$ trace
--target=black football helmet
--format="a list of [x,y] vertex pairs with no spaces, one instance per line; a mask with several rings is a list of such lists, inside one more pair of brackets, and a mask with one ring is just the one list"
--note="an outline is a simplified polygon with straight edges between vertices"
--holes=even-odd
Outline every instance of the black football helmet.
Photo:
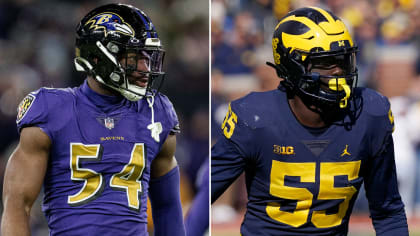
[[[355,56],[357,49],[344,23],[336,16],[330,12],[316,7],[307,7],[298,9],[290,12],[282,18],[276,27],[272,41],[272,45],[274,60],[274,64],[268,62],[267,64],[275,68],[279,77],[284,79],[282,83],[288,90],[299,96],[304,100],[319,107],[332,107],[341,109],[346,108],[353,92],[353,88],[357,86],[357,72]],[[339,67],[343,70],[343,74],[338,76],[321,75],[310,70],[318,66],[326,66],[335,65]]]
[[[152,86],[156,78],[163,75],[162,66],[165,52],[162,47],[160,40],[153,24],[149,17],[141,10],[133,6],[121,4],[108,4],[97,8],[89,12],[81,21],[77,26],[76,43],[76,56],[74,60],[76,70],[86,72],[95,79],[101,83],[117,91],[129,100],[136,101],[150,94],[153,95]],[[147,85],[143,87],[130,82],[128,78],[134,72],[139,73],[147,78]],[[148,67],[148,71],[141,70],[137,68],[137,60],[144,59]]]

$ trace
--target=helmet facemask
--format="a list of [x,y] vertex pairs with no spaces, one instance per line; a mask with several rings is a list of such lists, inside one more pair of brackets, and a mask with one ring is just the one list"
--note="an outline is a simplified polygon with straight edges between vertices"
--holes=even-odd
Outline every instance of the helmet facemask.
[[[116,72],[116,75],[110,74],[111,80],[117,84],[113,85],[128,99],[132,101],[138,100],[142,97],[152,95],[157,91],[158,91],[163,81],[163,78],[165,74],[162,70],[162,68],[165,52],[160,46],[160,43],[159,39],[153,39],[155,43],[159,44],[154,46],[149,45],[139,47],[135,46],[123,47],[121,51],[117,54],[118,68]],[[123,79],[119,79],[117,71],[122,71],[121,78]],[[145,43],[150,43],[148,39]],[[117,76],[114,81],[113,76]],[[117,43],[114,43],[114,49]],[[153,90],[154,87],[157,90]]]
[[[307,55],[305,62],[305,70],[300,79],[297,80],[296,86],[300,93],[314,101],[315,105],[319,107],[328,106],[334,108],[338,108],[343,109],[347,107],[349,99],[353,96],[353,88],[356,87],[358,78],[355,60],[355,48],[349,52],[318,53]],[[334,75],[329,75],[325,73],[319,73],[322,71],[329,71],[336,70],[340,71]]]

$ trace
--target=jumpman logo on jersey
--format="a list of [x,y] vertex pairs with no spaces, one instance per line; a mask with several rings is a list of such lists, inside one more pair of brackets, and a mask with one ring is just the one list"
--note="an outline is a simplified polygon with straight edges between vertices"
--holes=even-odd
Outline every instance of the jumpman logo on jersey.
[[343,149],[343,154],[342,152],[341,157],[343,157],[345,155],[350,155],[348,156],[352,155],[348,152],[348,145],[346,145],[344,151]]

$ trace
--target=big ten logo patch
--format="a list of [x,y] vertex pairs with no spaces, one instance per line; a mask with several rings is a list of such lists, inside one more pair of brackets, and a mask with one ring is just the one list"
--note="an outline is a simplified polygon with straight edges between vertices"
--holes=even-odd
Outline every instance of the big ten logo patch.
[[293,146],[289,146],[275,145],[274,143],[273,147],[273,151],[275,154],[284,155],[293,155],[295,154],[294,149],[294,147]]

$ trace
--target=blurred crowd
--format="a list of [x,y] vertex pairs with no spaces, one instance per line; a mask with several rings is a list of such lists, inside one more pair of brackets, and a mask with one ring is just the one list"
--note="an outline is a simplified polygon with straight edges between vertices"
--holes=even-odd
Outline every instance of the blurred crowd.
[[[27,94],[43,86],[50,87],[74,87],[80,85],[85,79],[84,75],[75,71],[73,63],[76,25],[89,11],[100,5],[117,1],[66,0],[62,1],[44,0],[2,0],[0,4],[0,164],[0,182],[2,186],[5,165],[18,140],[15,120],[18,103]],[[122,0],[117,2],[133,5],[145,11],[153,21],[166,51],[164,67],[167,74],[161,91],[169,97],[173,103],[180,120],[181,132],[178,136],[177,159],[182,171],[182,191],[181,196],[186,210],[195,193],[195,179],[200,166],[208,157],[209,129],[209,116],[208,112],[209,96],[208,82],[209,74],[209,2],[205,0],[194,0],[176,1],[170,0],[148,1],[136,1]],[[48,235],[38,201],[34,204],[33,223],[33,235]]]
[[[263,91],[275,89],[280,82],[274,70],[265,65],[266,61],[273,61],[271,45],[272,35],[278,20],[290,11],[305,6],[317,6],[331,11],[343,19],[358,46],[357,64],[359,72],[358,86],[363,86],[373,88],[390,98],[392,108],[395,118],[396,128],[394,134],[395,154],[400,191],[409,217],[420,216],[420,165],[420,24],[420,0],[305,0],[211,0],[211,72],[212,82],[211,111],[212,143],[214,143],[220,133],[220,125],[226,113],[228,102],[252,91]],[[231,187],[212,208],[213,223],[231,221],[245,207],[246,195],[245,185],[241,183]],[[367,204],[362,191],[354,211],[362,213],[368,213]],[[238,182],[245,181],[239,177]]]

